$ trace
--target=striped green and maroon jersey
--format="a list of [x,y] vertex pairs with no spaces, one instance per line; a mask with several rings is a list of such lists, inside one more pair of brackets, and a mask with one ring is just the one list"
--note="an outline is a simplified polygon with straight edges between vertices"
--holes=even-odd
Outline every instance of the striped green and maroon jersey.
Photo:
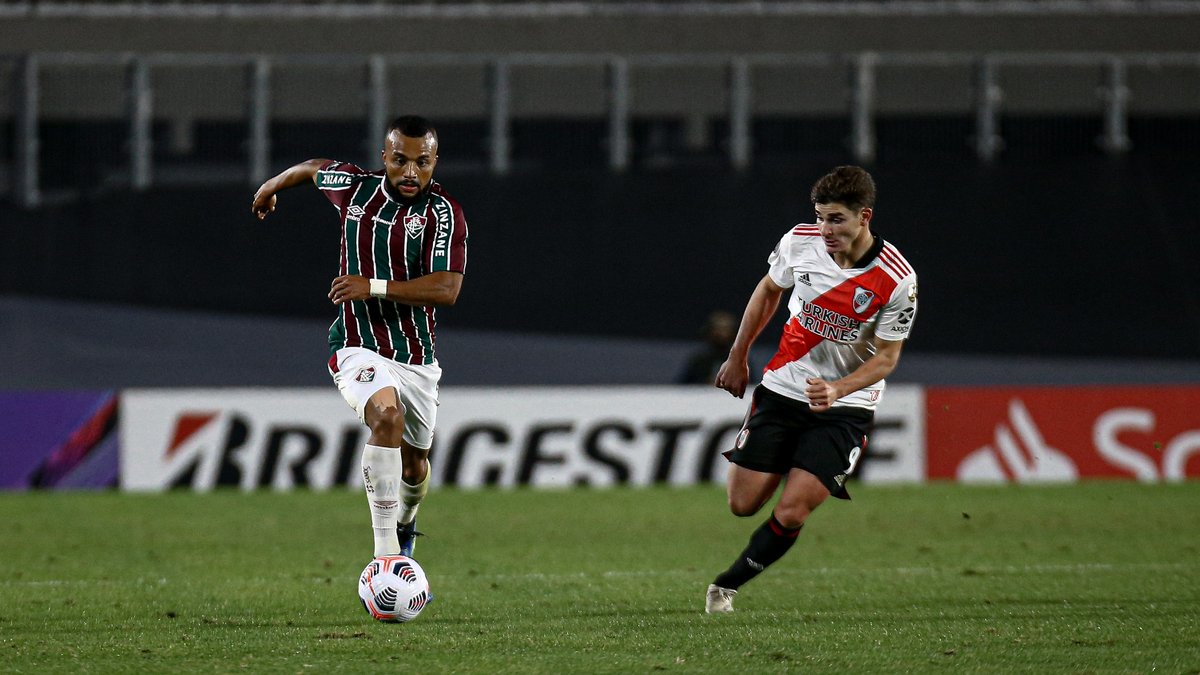
[[[331,161],[322,165],[316,176],[317,186],[339,211],[342,226],[340,274],[391,280],[409,280],[438,271],[466,272],[467,224],[459,204],[436,182],[431,183],[428,190],[409,205],[404,205],[392,191],[383,170],[368,172],[353,164]],[[435,308],[431,306],[412,306],[374,298],[342,303],[329,332],[331,353],[345,347],[364,347],[399,362],[411,364],[432,364],[435,360]]]

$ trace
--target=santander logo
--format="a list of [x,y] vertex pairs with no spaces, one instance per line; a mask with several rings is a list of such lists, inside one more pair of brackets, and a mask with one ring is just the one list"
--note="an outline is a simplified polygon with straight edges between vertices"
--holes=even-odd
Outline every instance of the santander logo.
[[1118,439],[1118,434],[1129,431],[1148,433],[1153,433],[1156,428],[1154,412],[1148,409],[1132,407],[1123,407],[1110,410],[1099,417],[1093,429],[1093,440],[1098,453],[1110,463],[1131,473],[1138,480],[1143,482],[1168,481],[1181,481],[1187,478],[1187,464],[1191,458],[1200,454],[1200,429],[1188,430],[1165,439],[1165,443],[1161,443],[1161,470],[1153,457],[1123,443]]
[[1196,410],[1200,409],[1200,386],[1090,386],[1086,387],[955,388],[932,387],[926,390],[927,475],[931,478],[990,483],[1060,482],[1096,478],[1132,479],[1145,482],[1178,481],[1200,478],[1200,431]]
[[1069,482],[1078,479],[1078,471],[1073,461],[1064,453],[1048,445],[1021,399],[1011,399],[1008,408],[1009,420],[996,425],[993,444],[982,447],[969,454],[960,464],[957,471],[957,479],[964,482],[1006,482],[1010,480],[1020,483],[1051,482]]

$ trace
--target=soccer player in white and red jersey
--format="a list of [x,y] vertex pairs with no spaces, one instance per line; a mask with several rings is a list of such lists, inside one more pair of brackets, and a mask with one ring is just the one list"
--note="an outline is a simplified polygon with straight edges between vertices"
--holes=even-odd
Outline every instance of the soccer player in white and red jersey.
[[328,368],[342,395],[371,432],[362,455],[362,468],[374,534],[374,555],[412,555],[416,531],[414,518],[430,484],[428,456],[435,424],[441,370],[434,354],[436,307],[456,304],[466,267],[467,225],[460,205],[431,177],[438,160],[438,137],[435,128],[419,116],[401,116],[388,127],[382,153],[383,169],[369,172],[352,164],[318,158],[297,164],[265,182],[254,195],[251,211],[261,220],[275,210],[277,191],[312,181],[336,208],[342,229],[339,276],[333,279],[328,296],[339,312],[328,333],[331,352]]
[[810,513],[831,495],[849,499],[844,483],[862,456],[876,407],[884,391],[884,378],[894,370],[916,314],[916,273],[898,249],[871,230],[876,190],[871,174],[859,167],[841,166],[815,182],[810,196],[816,212],[816,224],[800,224],[785,234],[768,258],[769,269],[750,297],[730,353],[715,379],[714,385],[742,398],[749,380],[748,355],[751,346],[775,312],[785,291],[791,289],[787,322],[776,354],[765,369],[761,384],[754,391],[746,420],[732,450],[724,454],[731,463],[727,486],[729,507],[737,517],[753,516],[773,497],[782,482],[785,487],[769,518],[752,534],[749,543],[729,569],[717,576],[706,592],[706,613],[733,612],[732,601],[739,588],[789,551]]

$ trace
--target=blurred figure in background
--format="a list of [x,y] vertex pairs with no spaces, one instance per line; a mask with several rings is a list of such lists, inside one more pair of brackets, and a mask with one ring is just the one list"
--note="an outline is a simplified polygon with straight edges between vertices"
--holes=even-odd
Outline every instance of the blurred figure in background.
[[[680,384],[713,384],[720,368],[727,358],[737,333],[738,325],[736,316],[727,311],[717,310],[709,315],[699,334],[704,343],[690,354],[676,382]],[[761,370],[751,357],[750,362],[750,383],[757,383]]]
[[253,196],[252,211],[261,221],[276,209],[276,192],[307,183],[314,184],[337,209],[341,232],[340,275],[333,280],[328,296],[339,312],[328,333],[331,353],[327,368],[343,396],[371,432],[360,459],[374,533],[374,556],[413,554],[417,511],[428,489],[430,472],[428,460],[435,425],[441,370],[434,353],[436,307],[455,305],[461,288],[467,257],[467,225],[460,205],[432,177],[437,162],[439,142],[435,128],[419,116],[397,117],[387,129],[382,151],[383,169],[372,171],[331,159],[314,159],[297,164],[265,182]]

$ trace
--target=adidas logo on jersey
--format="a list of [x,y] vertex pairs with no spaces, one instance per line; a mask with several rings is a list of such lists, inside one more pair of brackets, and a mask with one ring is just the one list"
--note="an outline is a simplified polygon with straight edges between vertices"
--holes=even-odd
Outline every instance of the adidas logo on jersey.
[[809,273],[805,272],[797,276],[797,281],[807,286],[812,286]]

